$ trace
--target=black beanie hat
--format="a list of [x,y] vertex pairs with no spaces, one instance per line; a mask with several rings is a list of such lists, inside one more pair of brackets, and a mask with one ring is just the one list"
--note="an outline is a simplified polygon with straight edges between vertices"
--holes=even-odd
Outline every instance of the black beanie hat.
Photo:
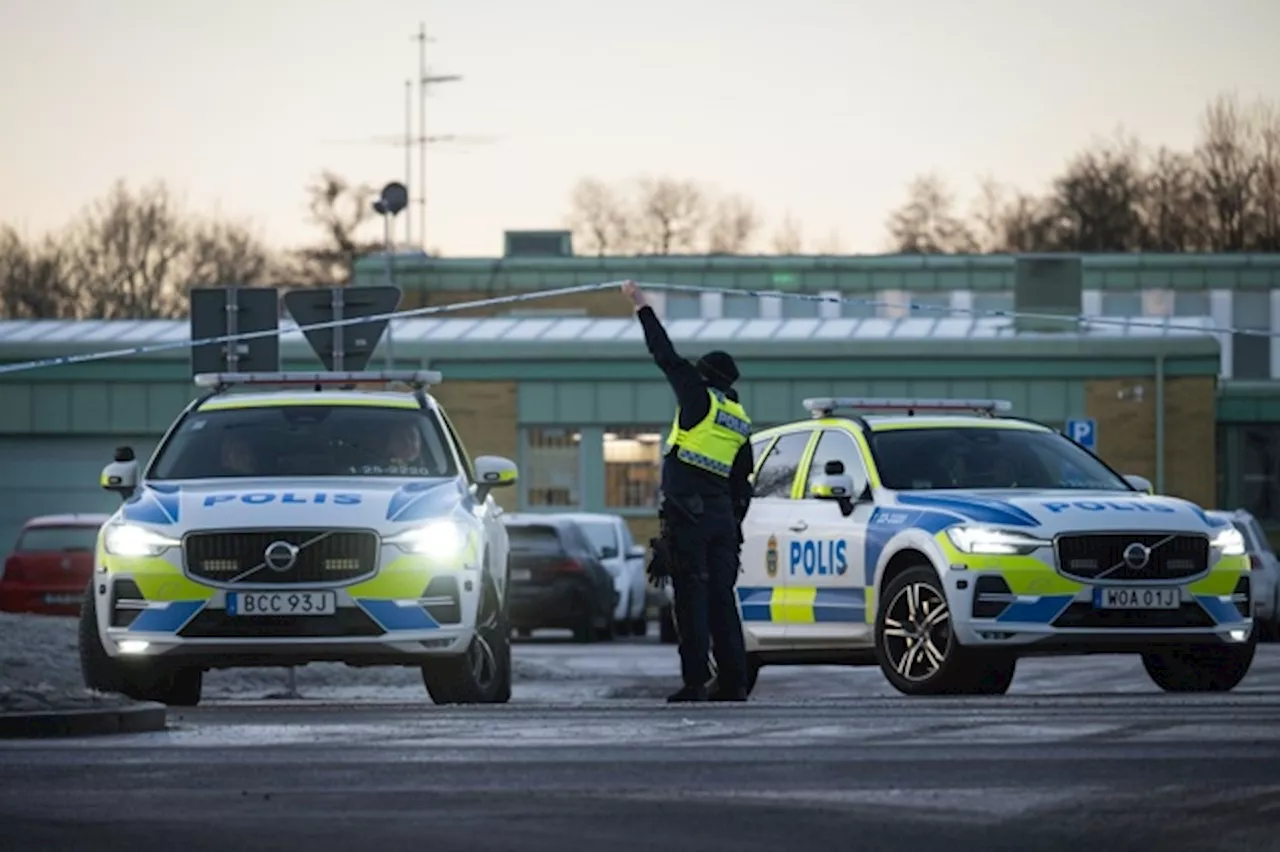
[[714,384],[722,383],[729,386],[736,382],[740,375],[733,358],[725,351],[715,350],[704,355],[697,361],[697,366],[700,372]]

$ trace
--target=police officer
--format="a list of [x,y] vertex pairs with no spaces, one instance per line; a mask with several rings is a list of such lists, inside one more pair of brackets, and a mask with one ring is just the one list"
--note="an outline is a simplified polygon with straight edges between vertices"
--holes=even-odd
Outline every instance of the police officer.
[[[709,352],[693,364],[678,355],[657,316],[635,284],[627,281],[621,289],[633,304],[644,331],[646,345],[674,391],[678,406],[669,436],[661,473],[661,537],[670,549],[684,687],[667,699],[671,702],[715,700],[746,701],[747,664],[742,629],[735,598],[741,543],[741,525],[752,496],[748,477],[754,466],[749,438],[751,423],[732,386],[740,375],[732,357],[721,351]],[[712,640],[718,674],[716,689],[708,694],[709,662]]]

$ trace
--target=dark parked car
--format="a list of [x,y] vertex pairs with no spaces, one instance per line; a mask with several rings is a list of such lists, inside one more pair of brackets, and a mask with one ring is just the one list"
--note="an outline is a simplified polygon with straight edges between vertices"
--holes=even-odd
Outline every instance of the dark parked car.
[[612,618],[617,596],[613,580],[585,533],[576,522],[553,515],[505,515],[504,519],[510,542],[510,613],[512,626],[523,636],[539,628],[570,628],[578,642],[590,642],[600,638],[612,638]]
[[26,522],[11,553],[0,570],[0,611],[74,616],[79,614],[85,590],[93,571],[94,552],[99,531],[108,518],[106,514],[68,514],[33,517]]

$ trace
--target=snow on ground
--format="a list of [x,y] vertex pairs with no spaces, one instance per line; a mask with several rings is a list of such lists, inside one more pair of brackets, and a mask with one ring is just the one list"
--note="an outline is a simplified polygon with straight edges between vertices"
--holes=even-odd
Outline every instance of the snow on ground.
[[[679,677],[675,647],[650,643],[612,643],[606,647],[535,639],[531,642],[516,642],[513,647],[514,695],[524,701],[580,701],[634,694],[636,682],[649,682],[649,691],[666,692]],[[0,612],[0,712],[69,706],[118,705],[129,703],[123,697],[90,692],[84,688],[79,662],[76,618]],[[284,667],[206,671],[202,698],[213,701],[299,698],[344,701],[429,701],[418,669],[401,667],[352,668],[342,664],[324,663],[297,668],[293,685]]]

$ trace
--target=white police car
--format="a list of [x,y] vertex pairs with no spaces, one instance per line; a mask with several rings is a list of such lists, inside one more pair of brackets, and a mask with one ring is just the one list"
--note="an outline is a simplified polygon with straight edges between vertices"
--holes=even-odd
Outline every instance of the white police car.
[[[426,372],[224,374],[195,377],[209,392],[186,407],[161,441],[141,477],[131,448],[121,448],[102,475],[102,485],[125,499],[101,530],[80,629],[82,670],[89,687],[182,706],[198,703],[205,669],[298,665],[321,661],[418,667],[435,703],[502,703],[511,697],[511,657],[506,606],[508,539],[490,490],[516,482],[515,463],[492,455],[471,459],[444,411],[424,389],[440,375]],[[296,386],[273,389],[234,387],[266,384]],[[386,389],[387,382],[404,382],[400,390]]]
[[[762,664],[877,662],[892,685],[905,694],[1002,693],[1010,686],[1019,656],[1137,652],[1154,682],[1169,691],[1230,690],[1247,675],[1254,653],[1248,558],[1239,531],[1186,500],[1150,495],[1150,484],[1138,477],[1122,477],[1094,455],[1046,425],[993,414],[1010,406],[1004,401],[829,399],[805,400],[813,418],[772,428],[751,436],[757,462],[754,500],[745,522],[738,596],[754,678]],[[896,413],[835,416],[842,409]]]

